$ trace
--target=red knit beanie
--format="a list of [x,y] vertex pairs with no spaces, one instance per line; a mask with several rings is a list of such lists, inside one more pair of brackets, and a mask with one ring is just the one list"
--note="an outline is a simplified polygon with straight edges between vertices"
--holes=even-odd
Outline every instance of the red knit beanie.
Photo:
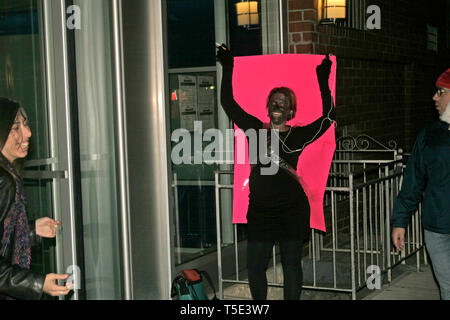
[[447,88],[445,89],[450,89],[450,68],[448,68],[445,72],[440,75],[436,82],[436,87]]

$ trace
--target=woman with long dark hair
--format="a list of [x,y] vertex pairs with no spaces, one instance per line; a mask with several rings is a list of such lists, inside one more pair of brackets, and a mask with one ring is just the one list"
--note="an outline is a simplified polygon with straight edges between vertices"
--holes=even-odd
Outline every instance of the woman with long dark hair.
[[[284,300],[296,300],[300,298],[303,280],[301,262],[303,242],[310,236],[310,209],[308,199],[300,183],[296,170],[299,157],[304,148],[324,134],[334,121],[335,116],[331,94],[328,83],[332,63],[328,55],[316,69],[322,98],[323,112],[322,116],[307,126],[290,126],[285,123],[294,118],[297,111],[297,100],[293,91],[285,87],[274,88],[268,96],[266,108],[271,122],[266,124],[244,111],[233,98],[232,77],[235,58],[224,44],[218,48],[217,58],[223,67],[223,76],[221,90],[221,103],[227,115],[241,129],[245,132],[249,129],[257,130],[266,129],[272,131],[277,139],[280,144],[278,154],[273,154],[274,150],[270,148],[270,142],[267,143],[267,156],[272,159],[271,163],[257,159],[257,164],[252,166],[249,181],[249,205],[247,215],[248,244],[247,251],[247,263],[250,289],[254,300],[265,300],[267,296],[267,285],[266,272],[274,244],[279,243],[284,280]],[[279,164],[279,170],[274,174],[264,174],[263,169],[273,163]],[[254,145],[261,146],[259,141]]]
[[30,271],[31,255],[31,248],[33,244],[39,241],[39,237],[54,238],[58,227],[59,223],[50,218],[41,218],[32,223],[28,222],[25,210],[25,199],[22,179],[20,175],[21,163],[28,154],[31,132],[25,110],[17,103],[8,99],[0,98],[0,300],[9,299],[40,299],[43,292],[53,296],[67,295],[70,290],[70,284],[60,286],[56,284],[56,280],[65,280],[69,275],[48,274],[44,275]]

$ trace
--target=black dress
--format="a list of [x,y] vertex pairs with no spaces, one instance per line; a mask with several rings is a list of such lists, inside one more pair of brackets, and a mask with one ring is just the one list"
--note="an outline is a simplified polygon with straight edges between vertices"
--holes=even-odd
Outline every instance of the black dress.
[[[248,241],[288,241],[303,240],[309,237],[310,219],[310,209],[308,199],[299,182],[283,169],[279,168],[278,172],[273,175],[267,175],[261,174],[262,167],[267,167],[271,164],[263,165],[258,158],[258,164],[252,169],[249,180],[249,205],[247,214],[248,228]],[[279,137],[290,150],[298,150],[292,153],[285,151],[282,142],[279,146],[279,156],[296,169],[298,160],[301,153],[299,149],[319,138],[330,126],[332,122],[326,118],[332,106],[332,101],[327,79],[319,82],[323,105],[323,116],[309,125],[302,127],[296,126],[285,132],[279,132]],[[226,113],[238,127],[245,131],[249,129],[259,130],[263,128],[263,122],[245,112],[236,102],[233,97],[232,81],[233,65],[224,64],[221,92],[221,103]],[[258,140],[260,135],[256,135]]]

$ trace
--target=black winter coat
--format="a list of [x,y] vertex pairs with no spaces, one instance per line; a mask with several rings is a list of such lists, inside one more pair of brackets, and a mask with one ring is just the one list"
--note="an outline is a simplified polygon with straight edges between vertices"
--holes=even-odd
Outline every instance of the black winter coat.
[[[45,276],[11,264],[11,251],[9,247],[5,252],[0,252],[0,300],[4,299],[6,296],[14,299],[37,300],[41,298],[43,291]],[[0,242],[3,237],[4,220],[11,206],[15,200],[15,181],[11,174],[1,167],[0,168]],[[37,239],[34,227],[30,235],[30,239]]]

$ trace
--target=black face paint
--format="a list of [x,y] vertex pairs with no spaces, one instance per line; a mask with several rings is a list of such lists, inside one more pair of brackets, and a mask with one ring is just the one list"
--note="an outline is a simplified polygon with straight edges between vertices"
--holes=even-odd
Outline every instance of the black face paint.
[[287,121],[288,121],[291,110],[289,101],[283,93],[275,93],[271,98],[269,102],[268,110],[270,119],[273,125],[281,125]]

